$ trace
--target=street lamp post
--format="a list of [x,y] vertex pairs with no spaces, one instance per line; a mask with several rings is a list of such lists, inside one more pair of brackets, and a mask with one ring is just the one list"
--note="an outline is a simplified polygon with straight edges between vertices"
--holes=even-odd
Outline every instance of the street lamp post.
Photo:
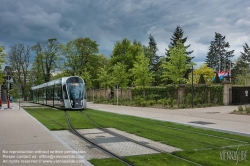
[[192,66],[192,109],[193,107],[193,103],[194,95],[194,91],[193,78],[193,64]]

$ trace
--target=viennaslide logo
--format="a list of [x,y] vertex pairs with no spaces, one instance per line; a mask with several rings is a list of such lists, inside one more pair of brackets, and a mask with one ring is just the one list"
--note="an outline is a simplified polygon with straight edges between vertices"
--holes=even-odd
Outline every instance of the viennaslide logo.
[[236,166],[240,161],[247,161],[247,150],[240,150],[240,144],[237,148],[237,150],[224,150],[220,151],[220,156],[221,160],[228,161],[234,161],[236,162]]

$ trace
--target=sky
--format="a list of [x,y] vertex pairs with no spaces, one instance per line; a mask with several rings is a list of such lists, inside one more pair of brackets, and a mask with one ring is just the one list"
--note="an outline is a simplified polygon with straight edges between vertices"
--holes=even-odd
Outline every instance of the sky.
[[45,41],[50,38],[57,38],[59,42],[64,44],[71,40],[81,37],[89,37],[94,40],[99,44],[99,52],[104,54],[109,58],[116,42],[126,38],[132,41],[136,39],[144,45],[148,45],[148,37],[150,33],[153,36],[157,44],[159,51],[156,53],[161,56],[165,54],[165,50],[170,43],[170,39],[174,31],[179,24],[184,32],[184,37],[188,37],[185,45],[191,44],[188,51],[195,50],[191,55],[195,57],[193,60],[198,66],[204,63],[211,42],[214,38],[216,32],[226,37],[226,42],[229,42],[230,46],[229,50],[235,50],[234,59],[239,57],[245,43],[250,44],[250,1],[246,0],[162,0],[0,0],[0,45],[5,46],[5,52],[8,54],[9,46],[20,43],[31,46],[39,42]]

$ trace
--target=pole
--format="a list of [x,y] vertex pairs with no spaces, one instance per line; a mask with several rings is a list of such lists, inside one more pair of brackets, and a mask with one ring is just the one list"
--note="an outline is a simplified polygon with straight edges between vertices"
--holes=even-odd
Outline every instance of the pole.
[[230,62],[230,72],[229,70],[230,74],[229,76],[230,78],[230,83],[231,81],[231,59]]
[[7,77],[7,83],[8,81],[7,86],[8,86],[7,91],[7,100],[8,104],[7,102],[7,108],[10,108],[10,96],[9,91],[10,87],[9,83],[10,85],[9,80],[9,74]]
[[193,79],[193,64],[192,66],[192,109],[193,107],[193,102],[194,96],[194,92]]
[[118,104],[118,85],[117,87],[117,106]]
[[94,101],[94,87],[93,89],[93,103]]
[[1,90],[2,85],[0,83],[0,109],[2,106],[2,96],[1,92],[2,88]]

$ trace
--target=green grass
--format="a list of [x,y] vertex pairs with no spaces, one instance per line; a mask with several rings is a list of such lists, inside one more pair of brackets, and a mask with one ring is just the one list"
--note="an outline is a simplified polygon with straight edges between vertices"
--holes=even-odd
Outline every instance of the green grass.
[[[237,135],[198,128],[172,123],[142,118],[99,111],[87,109],[84,112],[100,125],[107,128],[108,127],[116,128],[127,132],[166,144],[183,149],[185,151],[175,152],[173,154],[203,165],[228,165],[235,164],[236,161],[229,160],[225,161],[220,159],[220,152],[224,149],[233,151],[237,150],[237,146],[241,144],[240,149],[250,151],[250,146],[245,144],[250,144],[250,138],[238,135]],[[59,130],[68,129],[64,111],[52,109],[53,108],[34,108],[28,107],[24,109],[35,117],[49,129],[52,130]],[[153,155],[134,156],[124,157],[136,165],[194,165],[187,162],[176,158],[167,154],[155,154]],[[82,114],[78,111],[67,111],[72,124],[76,129],[85,128],[95,128],[96,126]],[[123,164],[116,160],[112,159],[94,159],[89,161],[95,165],[118,165]],[[240,161],[237,165],[250,165],[250,161]],[[246,159],[250,160],[249,152]],[[50,118],[49,119],[39,114],[40,113]],[[56,121],[59,125],[54,123],[50,120]],[[230,146],[236,146],[234,147],[228,147]]]
[[[123,157],[128,160],[132,163],[137,166],[178,166],[192,166],[196,165],[185,161],[183,161],[170,155],[166,153],[162,153],[160,154],[145,155],[139,156],[137,156]],[[97,159],[93,159],[89,161],[94,165],[109,166],[125,166],[125,164],[124,164],[119,161],[115,159],[101,159],[103,160]]]

